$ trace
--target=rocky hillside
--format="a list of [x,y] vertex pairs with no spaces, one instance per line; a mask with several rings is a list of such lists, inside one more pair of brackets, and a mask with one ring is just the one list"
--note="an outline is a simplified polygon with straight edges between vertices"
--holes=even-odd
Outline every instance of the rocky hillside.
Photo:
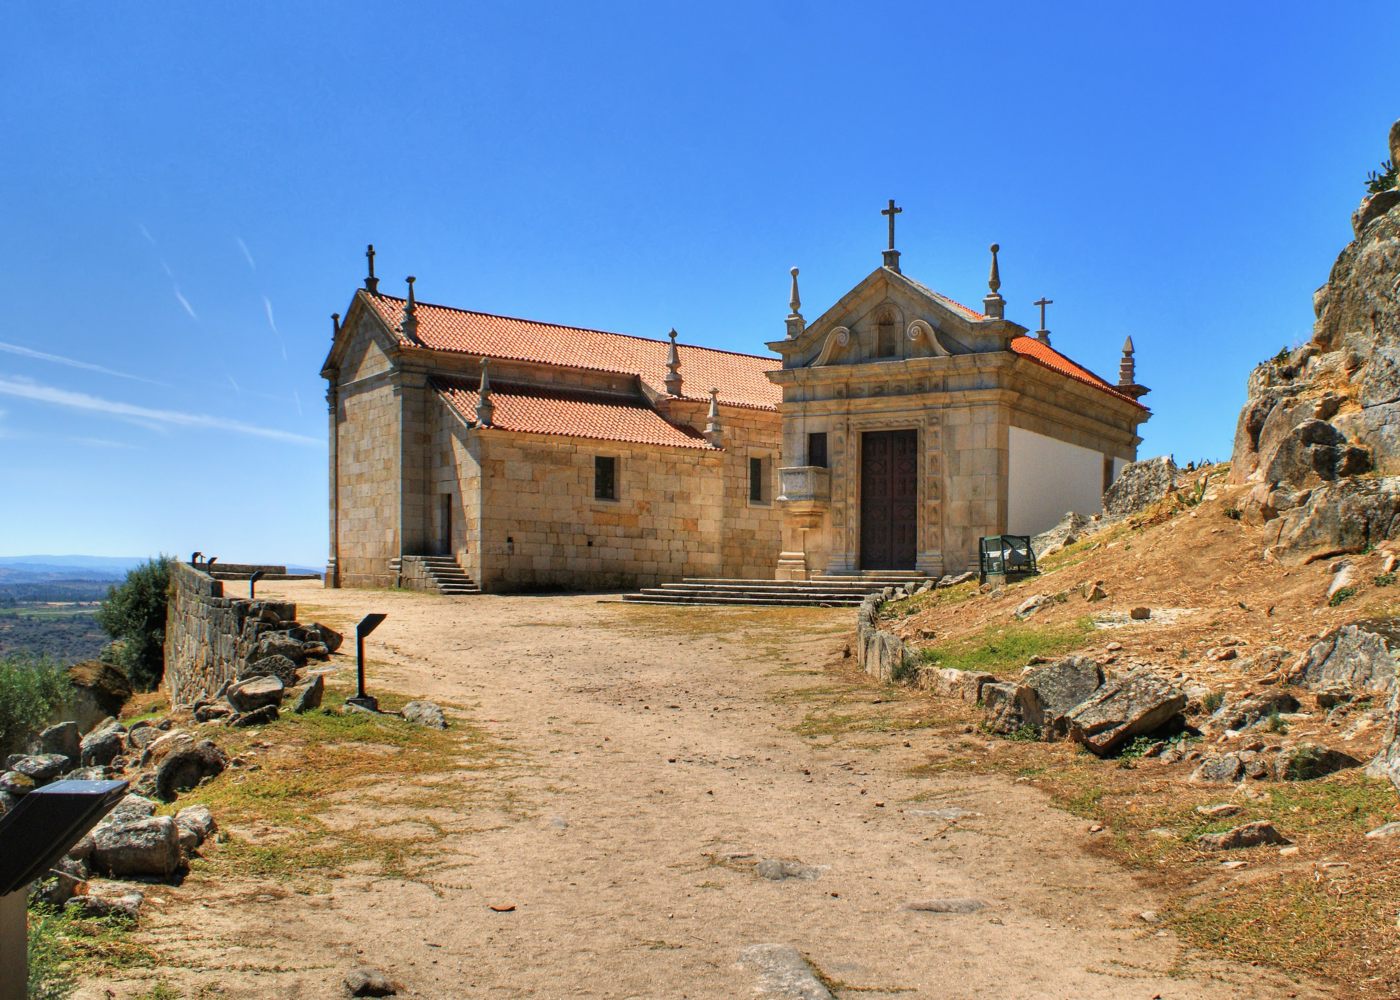
[[[1241,501],[1242,514],[1250,522],[1273,525],[1275,555],[1290,562],[1303,562],[1354,551],[1395,536],[1400,529],[1400,186],[1369,194],[1351,218],[1355,239],[1341,251],[1326,283],[1314,295],[1316,321],[1310,342],[1259,366],[1249,377],[1247,402],[1239,417],[1230,482],[1251,487]],[[1390,130],[1391,163],[1400,158],[1400,124]]]

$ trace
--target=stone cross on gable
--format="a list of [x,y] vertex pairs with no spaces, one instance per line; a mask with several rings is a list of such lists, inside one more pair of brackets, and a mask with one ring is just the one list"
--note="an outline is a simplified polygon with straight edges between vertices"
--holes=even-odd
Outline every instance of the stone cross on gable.
[[364,281],[366,290],[373,294],[377,294],[378,279],[375,275],[374,264],[374,259],[376,255],[373,244],[368,244],[365,254],[368,262],[368,273]]
[[888,250],[895,250],[895,215],[902,213],[903,209],[896,206],[894,199],[889,199],[887,208],[881,211],[881,214],[888,217]]
[[881,214],[888,217],[888,238],[889,244],[883,255],[883,266],[899,273],[899,252],[895,248],[895,216],[904,210],[896,206],[894,199],[889,199],[887,208],[881,211]]
[[1048,345],[1050,341],[1048,329],[1046,327],[1046,306],[1053,304],[1053,300],[1043,297],[1032,304],[1040,308],[1040,327],[1037,333],[1037,338]]

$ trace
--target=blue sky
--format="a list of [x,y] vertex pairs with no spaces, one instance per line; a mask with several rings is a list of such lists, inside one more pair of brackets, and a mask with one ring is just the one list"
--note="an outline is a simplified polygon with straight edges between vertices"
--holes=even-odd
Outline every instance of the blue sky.
[[985,294],[988,243],[998,241],[1009,317],[1035,328],[1034,298],[1049,296],[1054,345],[1112,378],[1124,336],[1132,334],[1153,413],[1140,454],[1226,458],[1250,366],[1310,334],[1312,290],[1324,281],[1400,106],[1400,63],[1367,38],[1394,35],[1393,4],[619,4],[281,3],[222,4],[13,4],[0,45],[0,278],[9,293],[0,321],[0,554],[75,552],[116,555],[203,550],[231,559],[321,564],[326,553],[326,420],[320,366],[330,342],[330,313],[344,311],[373,240],[384,290],[398,293],[411,272],[423,300],[658,337],[674,325],[684,340],[754,352],[783,333],[789,266],[801,266],[804,312],[814,317],[881,261],[884,199],[898,198],[904,272],[972,306]]

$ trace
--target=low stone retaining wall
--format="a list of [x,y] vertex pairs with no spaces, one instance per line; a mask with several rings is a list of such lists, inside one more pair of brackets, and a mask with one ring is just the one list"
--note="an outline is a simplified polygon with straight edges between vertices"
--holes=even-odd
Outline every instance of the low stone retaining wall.
[[911,657],[911,652],[901,638],[893,633],[879,628],[878,611],[884,600],[883,595],[875,594],[866,597],[861,603],[857,617],[857,662],[865,671],[883,682],[905,679],[906,663]]
[[168,600],[164,651],[165,665],[163,686],[173,705],[189,705],[202,697],[211,697],[236,676],[250,645],[256,642],[259,634],[271,623],[296,620],[296,603],[225,597],[222,582],[180,561],[171,564],[171,588]]

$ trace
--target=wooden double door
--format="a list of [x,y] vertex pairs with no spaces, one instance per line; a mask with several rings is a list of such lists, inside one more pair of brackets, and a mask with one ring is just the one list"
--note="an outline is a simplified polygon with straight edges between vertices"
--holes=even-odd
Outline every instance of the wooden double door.
[[863,570],[914,570],[917,556],[918,430],[863,432],[861,441],[860,518],[861,525],[860,564]]

